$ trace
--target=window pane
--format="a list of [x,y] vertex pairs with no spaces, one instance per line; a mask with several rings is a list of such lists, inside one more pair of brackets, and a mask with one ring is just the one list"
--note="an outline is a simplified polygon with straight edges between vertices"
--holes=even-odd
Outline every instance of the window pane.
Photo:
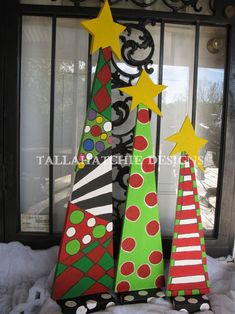
[[58,165],[54,165],[54,231],[58,232],[62,231],[67,207],[67,203],[70,195],[71,187],[75,165],[60,165],[60,163],[69,163],[77,153],[78,147],[83,130],[83,126],[86,112],[87,78],[88,68],[87,70],[88,52],[88,34],[80,25],[80,19],[57,19],[56,56],[55,104],[54,127],[54,155],[58,157]]
[[52,23],[51,18],[43,17],[23,17],[22,26],[22,49],[21,72],[21,108],[20,131],[20,195],[21,217],[21,231],[35,231],[44,232],[48,231],[48,226],[49,184],[49,177],[48,166],[40,163],[39,156],[48,156],[49,138],[50,97],[51,57],[51,27]]
[[224,71],[226,50],[226,29],[217,27],[201,27],[200,32],[200,41],[199,60],[198,79],[197,102],[196,125],[196,130],[198,135],[207,139],[208,143],[203,150],[201,154],[204,160],[205,173],[203,174],[198,170],[198,185],[202,214],[203,225],[205,229],[212,230],[214,226],[218,178],[220,151],[221,127],[222,121],[223,99]]
[[163,140],[167,137],[177,132],[181,126],[187,114],[191,117],[192,105],[192,93],[194,66],[194,52],[195,30],[194,26],[173,25],[167,24],[165,28],[164,56],[163,83],[168,86],[167,90],[163,92],[162,107],[163,118],[161,120],[161,135],[159,156],[161,157],[159,169],[158,186],[159,205],[162,229],[163,235],[168,236],[172,235],[175,217],[176,199],[178,185],[179,165],[176,161],[172,164],[167,163],[167,157],[175,144]]

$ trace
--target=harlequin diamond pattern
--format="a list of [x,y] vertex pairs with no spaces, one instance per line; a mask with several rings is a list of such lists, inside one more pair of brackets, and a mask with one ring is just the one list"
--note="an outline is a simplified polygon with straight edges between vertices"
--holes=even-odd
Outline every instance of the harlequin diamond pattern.
[[[94,242],[86,247],[82,252],[80,252],[78,260],[71,265],[67,266],[61,263],[58,265],[59,269],[58,276],[56,277],[55,286],[57,288],[54,292],[56,299],[62,299],[71,298],[75,296],[86,295],[93,294],[97,289],[101,292],[107,292],[113,289],[113,279],[114,275],[112,251],[113,240],[110,238],[103,244],[98,241]],[[74,274],[78,280],[73,281],[73,276],[70,274]],[[84,254],[89,251],[87,255]],[[62,285],[59,283],[63,283]]]
[[[65,228],[65,232],[63,236],[58,265],[56,271],[56,276],[53,289],[53,299],[63,299],[98,293],[107,292],[113,289],[114,274],[113,245],[112,233],[110,228],[110,223],[81,209],[75,205],[69,203],[67,218]],[[70,234],[71,230],[73,230],[73,234]]]
[[92,97],[90,107],[96,110],[101,113],[107,118],[111,121],[111,72],[110,67],[111,53],[110,48],[106,48],[102,50],[101,49],[99,56],[95,78],[95,79],[92,92]]

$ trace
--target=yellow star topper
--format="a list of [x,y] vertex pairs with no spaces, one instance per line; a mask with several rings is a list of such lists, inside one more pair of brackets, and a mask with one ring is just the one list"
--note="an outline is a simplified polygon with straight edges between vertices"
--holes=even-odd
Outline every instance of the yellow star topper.
[[120,42],[119,38],[120,34],[124,31],[126,27],[120,24],[114,22],[108,1],[106,0],[97,18],[81,22],[81,24],[86,30],[92,34],[91,54],[95,52],[100,48],[104,48],[111,47],[112,51],[114,52],[118,59],[121,59]]
[[170,156],[172,156],[178,153],[185,152],[187,153],[192,160],[194,160],[197,165],[202,172],[204,172],[204,169],[201,161],[199,155],[199,151],[208,141],[205,139],[201,138],[197,136],[194,129],[188,116],[186,116],[186,117],[181,128],[179,132],[165,139],[166,141],[175,142],[176,142],[176,144],[172,151],[171,150]]
[[159,108],[155,102],[154,98],[159,94],[165,89],[167,88],[167,86],[154,84],[145,70],[143,70],[139,79],[136,85],[134,86],[129,87],[119,88],[119,90],[131,96],[132,96],[131,111],[140,104],[144,105],[156,113],[157,115],[162,116],[162,114]]

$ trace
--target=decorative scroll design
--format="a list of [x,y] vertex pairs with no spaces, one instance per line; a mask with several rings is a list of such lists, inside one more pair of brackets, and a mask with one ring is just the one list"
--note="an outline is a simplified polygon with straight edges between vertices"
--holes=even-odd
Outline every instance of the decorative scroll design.
[[202,7],[198,5],[199,0],[162,0],[167,7],[171,8],[173,12],[177,12],[181,10],[182,10],[188,6],[191,6],[194,10],[196,12],[200,12],[202,11]]
[[[120,68],[117,62],[112,58],[112,62],[114,69],[112,81],[113,88],[117,88],[127,86],[132,84],[133,80],[137,79],[140,75],[143,68],[150,74],[153,73],[153,68],[150,67],[153,63],[152,59],[154,52],[154,42],[152,36],[149,31],[145,27],[147,22],[139,22],[139,24],[132,24],[128,23],[124,25],[127,27],[124,35],[120,37],[122,44],[121,52],[122,58],[128,67],[129,67],[129,71],[127,72]],[[132,37],[134,31],[135,33],[135,37]],[[154,22],[151,24],[154,25]]]
[[[191,6],[194,10],[196,12],[202,12],[203,8],[201,5],[199,7],[199,0],[150,0],[146,1],[142,0],[109,0],[110,6],[123,2],[123,8],[125,8],[125,2],[130,2],[137,6],[135,7],[138,8],[145,8],[150,7],[157,3],[157,2],[161,3],[160,2],[164,3],[166,7],[171,9],[174,12],[184,11],[188,6]],[[208,3],[209,8],[211,11],[211,13],[215,13],[215,11],[214,0],[208,0],[208,2],[205,1],[205,6]],[[73,2],[75,6],[80,6],[80,4],[86,1],[91,1],[89,0],[69,0]],[[104,0],[100,0],[100,2],[104,2]],[[51,1],[55,1],[57,0],[53,0]]]

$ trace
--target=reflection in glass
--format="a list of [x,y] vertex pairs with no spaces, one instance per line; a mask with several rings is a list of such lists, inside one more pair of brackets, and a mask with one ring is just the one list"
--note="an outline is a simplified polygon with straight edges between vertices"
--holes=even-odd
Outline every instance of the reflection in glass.
[[48,213],[49,197],[48,193],[49,179],[49,175],[48,166],[44,164],[39,164],[38,156],[48,156],[49,148],[49,128],[50,106],[51,48],[51,27],[52,23],[51,18],[43,17],[23,17],[22,26],[22,49],[21,72],[21,108],[20,131],[20,195],[21,217],[21,231],[31,231],[48,232]]
[[206,138],[208,142],[202,152],[202,157],[204,161],[205,173],[203,174],[198,171],[198,185],[202,214],[203,225],[205,229],[212,230],[214,226],[218,177],[220,153],[221,126],[222,122],[224,76],[226,37],[226,29],[217,27],[201,27],[200,32],[199,62],[198,77],[197,103],[196,122],[196,129],[198,136]]
[[158,188],[159,204],[162,232],[164,236],[168,236],[172,235],[175,217],[176,199],[178,185],[179,165],[174,158],[169,161],[168,156],[174,145],[174,144],[163,140],[167,137],[177,132],[181,126],[187,114],[191,117],[192,105],[192,94],[194,63],[194,50],[195,28],[192,26],[174,25],[166,24],[165,29],[164,56],[163,79],[163,84],[168,86],[167,90],[162,93],[162,109],[163,117],[161,120],[161,129],[159,154],[160,158],[159,163]]
[[[76,156],[83,129],[86,111],[87,80],[88,38],[88,34],[80,25],[80,19],[65,19],[59,18],[57,22],[56,53],[55,86],[55,104],[54,127],[54,155],[59,156],[59,163],[66,161],[66,163],[72,161]],[[54,165],[54,232],[62,232],[67,205],[70,194],[74,170],[75,165]]]

